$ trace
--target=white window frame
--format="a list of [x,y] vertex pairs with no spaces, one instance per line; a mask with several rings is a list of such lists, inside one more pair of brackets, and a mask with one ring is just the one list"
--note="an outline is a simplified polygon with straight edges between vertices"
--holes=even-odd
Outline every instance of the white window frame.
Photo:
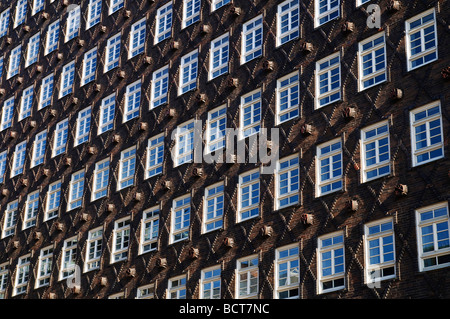
[[[241,43],[241,64],[244,64],[254,59],[263,55],[263,48],[264,50],[263,41],[264,32],[263,27],[263,15],[259,15],[243,24],[242,28]],[[250,42],[249,47],[247,44]]]
[[[343,140],[339,137],[328,142],[317,145],[316,150],[316,197],[327,195],[334,192],[342,190],[344,187],[344,177],[343,173],[344,169],[343,160]],[[335,176],[333,172],[338,169],[330,168],[329,173],[330,177],[323,181],[321,179],[321,175],[322,168],[321,161],[326,160],[327,158],[329,162],[328,166],[332,167],[334,163],[340,162],[340,174]],[[322,192],[321,187],[331,185],[332,189],[327,191]],[[322,154],[322,149],[330,147],[330,151],[327,151],[326,154]],[[333,157],[340,155],[340,160],[333,161]],[[341,147],[333,149],[333,147],[339,142]],[[341,183],[340,187],[332,185],[334,184],[339,182]]]
[[124,7],[124,0],[109,0],[109,15],[110,15],[116,12],[122,8]]
[[276,125],[279,125],[283,123],[296,118],[300,116],[300,75],[297,71],[284,76],[277,80],[276,97]]
[[43,79],[41,83],[40,94],[39,102],[38,106],[38,110],[40,110],[47,106],[51,105],[52,101],[54,85],[54,74],[52,73]]
[[15,231],[15,229],[19,215],[18,208],[18,200],[14,200],[16,201],[9,202],[6,207],[6,210],[3,215],[3,216],[2,239],[7,237],[13,235]]
[[34,85],[32,85],[23,90],[21,98],[21,102],[19,116],[19,121],[31,116],[31,113],[33,104],[34,92]]
[[[317,239],[317,293],[321,294],[339,290],[344,289],[346,285],[345,270],[345,239],[343,231],[339,231],[321,236]],[[322,254],[324,253],[330,253],[330,257],[331,261],[330,268],[332,269],[330,275],[323,275],[323,261]],[[342,250],[342,259],[343,259],[341,264],[336,264],[339,260],[340,255],[336,255],[336,251]],[[331,282],[333,287],[324,289],[323,284],[327,282]],[[338,265],[342,265],[342,272],[336,272],[336,266],[340,266]],[[331,239],[331,244],[324,246],[323,242]],[[334,239],[338,238],[342,236],[342,241],[334,243]],[[343,284],[341,286],[340,282],[335,282],[343,280]]]
[[[450,246],[439,248],[439,244],[437,238],[437,233],[438,231],[442,234],[445,230],[436,228],[438,224],[447,224],[447,242],[450,223],[449,214],[449,207],[448,202],[441,202],[432,205],[420,208],[415,210],[416,220],[416,231],[418,255],[418,267],[420,272],[428,271],[442,268],[450,266],[450,261],[447,262],[437,263],[435,265],[425,266],[425,261],[433,258],[439,261],[440,257],[449,259],[450,250]],[[423,253],[423,248],[422,229],[426,227],[432,227],[432,237],[433,249]],[[421,220],[421,214],[429,214],[432,212],[433,217]]]
[[[259,257],[256,253],[255,255],[247,256],[243,258],[238,259],[236,263],[236,272],[235,295],[235,299],[258,299],[259,287]],[[255,288],[256,286],[256,291],[251,291]],[[251,280],[256,278],[256,285],[255,280]],[[242,294],[241,291],[241,287],[242,289]]]
[[[202,233],[206,233],[219,229],[223,228],[223,218],[225,209],[224,205],[225,199],[225,186],[223,182],[221,182],[209,186],[205,188],[203,206],[202,231]],[[208,226],[212,225],[212,227]]]
[[74,274],[76,266],[76,261],[78,253],[78,243],[77,236],[74,236],[65,240],[63,246],[61,254],[61,261],[59,275],[59,280],[67,279]]
[[21,55],[22,45],[20,44],[13,49],[10,54],[8,70],[6,79],[8,80],[19,73],[20,67]]
[[121,33],[119,33],[109,38],[107,42],[107,46],[105,52],[105,60],[104,73],[106,73],[111,70],[119,66],[120,55],[121,45]]
[[192,162],[194,157],[194,121],[192,120],[181,124],[176,128],[175,137],[176,138],[175,143],[175,154],[174,167],[176,167],[186,163]]
[[5,66],[4,65],[4,56],[2,56],[4,55],[0,56],[0,83],[2,78],[2,77],[4,73]]
[[49,185],[47,193],[45,213],[44,221],[48,221],[49,220],[57,217],[60,208],[61,202],[62,192],[61,188],[62,184],[62,180],[59,180]]
[[181,59],[180,65],[179,80],[179,86],[178,95],[181,95],[197,88],[198,73],[199,67],[198,55],[199,53],[198,48],[185,55]]
[[9,263],[2,263],[4,264],[0,264],[0,300],[3,299],[5,299],[7,286],[8,285],[9,277],[9,267],[8,269]]
[[[320,10],[319,6],[320,4],[320,0],[314,0],[315,4],[314,25],[315,29],[331,21],[340,17],[340,9],[341,5],[340,0],[326,0],[326,6],[325,11],[321,13]],[[333,2],[337,2],[337,5],[336,5],[332,7]],[[325,19],[324,22],[320,20]]]
[[221,265],[214,266],[201,270],[200,299],[221,299]]
[[18,259],[18,262],[16,268],[16,274],[14,284],[13,296],[15,296],[26,293],[28,289],[28,285],[30,280],[31,271],[31,254],[26,254],[28,255],[22,256]]
[[7,152],[6,150],[0,153],[0,183],[3,183],[5,179],[5,175],[7,163]]
[[73,173],[72,173],[70,182],[69,187],[67,211],[69,211],[81,207],[83,203],[83,199],[85,179],[85,170],[83,169]]
[[[253,218],[260,216],[260,197],[261,199],[260,168],[243,173],[239,175],[238,196],[238,204],[237,219],[237,223]],[[252,195],[256,188],[258,192],[257,200],[254,200],[254,197],[248,198],[248,204],[243,205],[243,195],[248,193]],[[247,181],[247,177],[249,177]]]
[[136,145],[121,152],[120,160],[119,164],[118,181],[117,190],[121,190],[134,185],[137,162],[136,155]]
[[[365,283],[369,285],[385,280],[391,279],[396,277],[396,259],[395,244],[394,223],[393,218],[386,218],[368,223],[364,225],[364,247],[365,265],[364,269],[365,273]],[[371,252],[375,253],[379,256],[380,260],[378,263],[371,264]],[[378,246],[372,246],[371,242],[375,242],[378,241]],[[386,256],[392,255],[392,260],[386,260]],[[385,273],[385,271],[390,271],[392,268],[393,274]],[[391,252],[388,247],[393,247]],[[390,228],[385,225],[390,224]],[[388,241],[390,236],[391,242]],[[376,259],[376,255],[372,256]],[[378,230],[371,230],[378,228]]]
[[89,141],[90,130],[91,118],[91,107],[88,107],[78,112],[76,127],[76,134],[74,143],[74,147]]
[[116,93],[114,93],[102,99],[99,118],[98,135],[99,135],[113,129],[114,125],[115,109],[115,105]]
[[96,76],[97,60],[97,47],[96,47],[84,54],[83,65],[81,82],[81,86],[83,86],[90,82],[95,80]]
[[226,144],[227,107],[226,103],[208,112],[207,124],[206,129],[206,143],[205,154],[209,154],[219,150],[225,148]]
[[102,0],[89,0],[88,11],[86,25],[86,30],[87,30],[100,22],[101,18],[102,4]]
[[103,238],[103,227],[98,227],[94,229],[89,230],[86,245],[86,252],[84,266],[84,272],[95,270],[100,268],[100,264],[102,252]]
[[[342,93],[341,70],[341,59],[340,52],[338,52],[316,62],[315,77],[315,109],[319,109],[328,105],[342,100]],[[320,83],[326,81],[326,91],[321,93]],[[322,82],[321,76],[327,77]],[[325,103],[321,104],[323,99],[325,99]],[[338,71],[338,75],[335,74],[336,70]],[[336,63],[335,61],[336,57],[338,59]],[[338,84],[338,87],[335,85]]]
[[[242,96],[241,95],[240,104],[240,108],[239,112],[240,114],[239,137],[241,140],[246,138],[255,134],[259,134],[261,128],[262,112],[262,93],[261,89],[257,89]],[[250,114],[250,119],[245,117]],[[250,122],[246,124],[247,120]]]
[[144,52],[146,39],[146,22],[147,24],[146,18],[142,18],[142,19],[138,21],[131,26],[131,31],[129,41],[129,59],[130,59]]
[[[277,299],[300,299],[300,268],[299,247],[298,243],[293,244],[277,248],[275,254],[274,298]],[[283,298],[279,294],[289,294]],[[283,284],[279,283],[284,280]]]
[[18,175],[22,174],[25,167],[25,163],[27,150],[27,141],[23,141],[15,146],[15,149],[13,157],[13,163],[11,173],[11,178]]
[[[275,205],[274,209],[277,210],[296,205],[300,203],[300,177],[299,154],[294,154],[278,160],[276,164],[275,183],[275,199],[274,203]],[[287,204],[283,204],[280,202],[286,200],[289,202]],[[286,193],[281,194],[282,189],[286,189]]]
[[33,192],[28,194],[26,199],[24,217],[22,225],[22,229],[26,229],[31,227],[36,226],[36,222],[37,216],[39,209],[39,190]]
[[160,206],[156,206],[145,210],[144,209],[141,221],[141,228],[139,248],[139,255],[143,254],[148,252],[157,250],[158,246],[159,227],[160,221],[159,222],[160,210]]
[[2,131],[12,126],[12,122],[14,113],[14,104],[15,100],[14,96],[6,100],[3,104],[2,112],[1,127],[1,131]]
[[[410,111],[410,127],[411,141],[412,163],[414,167],[428,163],[439,159],[445,157],[444,148],[444,137],[443,128],[441,102],[438,100]],[[424,125],[425,125],[425,132],[426,136],[425,138],[427,146],[417,149],[417,138],[415,132],[417,128]],[[437,139],[438,134],[431,136],[431,130],[436,130],[437,127],[430,129],[432,123],[437,123],[439,120],[440,141],[431,145],[432,138]],[[440,112],[428,115],[424,118],[415,121],[415,117],[418,113],[433,111],[438,107]],[[425,160],[419,162],[418,157],[423,155],[428,153],[429,159]],[[440,150],[441,154],[431,158],[430,153]]]
[[183,29],[191,25],[200,20],[201,10],[201,0],[183,0],[183,8],[182,25],[182,29]]
[[190,220],[192,207],[191,206],[191,195],[185,195],[174,199],[172,203],[171,214],[170,233],[169,244],[171,244],[188,239],[190,235]]
[[209,63],[209,70],[208,74],[209,76],[209,80],[213,79],[229,72],[229,42],[230,36],[228,32],[212,40],[210,44]]
[[164,156],[164,132],[158,135],[148,139],[147,153],[146,162],[146,168],[145,177],[146,179],[157,175],[162,174],[163,170]]
[[27,5],[28,1],[26,0],[18,0],[16,4],[16,8],[14,22],[14,28],[15,28],[24,23],[26,19],[27,11]]
[[40,44],[40,32],[38,32],[32,37],[28,40],[27,51],[27,53],[25,61],[25,68],[38,61],[39,52]]
[[10,8],[6,8],[5,10],[1,12],[0,17],[0,38],[6,35],[7,34],[10,20]]
[[78,5],[68,11],[66,30],[65,38],[65,42],[67,42],[76,37],[79,35],[81,18],[81,10],[79,5]]
[[33,152],[31,164],[31,167],[34,167],[38,165],[43,164],[45,156],[46,147],[47,141],[47,130],[43,130],[35,136],[33,146]]
[[224,6],[229,3],[231,3],[231,0],[212,0],[211,11],[212,12]]
[[128,258],[129,249],[131,238],[131,234],[130,217],[126,217],[115,221],[114,225],[112,247],[110,264],[114,264],[113,263],[125,260]]
[[154,283],[138,287],[137,290],[137,294],[136,299],[154,299],[155,293],[155,285]]
[[52,270],[53,262],[53,245],[42,248],[40,251],[38,262],[38,266],[36,272],[35,289],[50,285],[49,284]]
[[52,157],[54,157],[63,153],[66,151],[68,135],[68,119],[66,118],[66,119],[61,121],[56,124],[56,127],[54,133],[54,143],[52,153]]
[[172,30],[173,16],[173,5],[171,1],[157,9],[155,32],[154,40],[154,44],[161,42],[166,39],[171,37]]
[[[386,37],[385,32],[381,32],[358,43],[358,84],[359,92],[387,81],[388,77],[387,72]],[[366,57],[370,60],[365,61]],[[365,74],[366,69],[369,73]],[[364,84],[369,81],[368,85]],[[382,61],[379,60],[383,57]]]
[[[361,156],[362,183],[369,181],[391,174],[390,147],[390,126],[387,120],[370,126],[366,127],[361,130],[361,146],[360,150]],[[367,163],[368,157],[368,153],[372,154],[371,159],[375,158],[375,163],[368,165]],[[376,171],[376,175],[368,178],[367,173]],[[380,160],[380,156],[387,156],[386,160]],[[367,137],[368,133],[372,136]],[[387,140],[387,144],[383,144]],[[387,149],[387,155],[386,153],[386,147]]]
[[166,292],[167,299],[186,299],[186,287],[187,277],[186,275],[182,275],[180,276],[174,277],[169,279],[168,283],[167,294]]
[[57,49],[59,44],[60,23],[59,19],[55,21],[48,27],[46,36],[45,55],[47,55]]
[[104,197],[108,195],[108,189],[110,169],[110,164],[111,162],[109,158],[96,162],[93,176],[92,189],[92,193],[91,202]]
[[59,98],[61,98],[72,93],[73,93],[73,89],[75,76],[75,61],[72,61],[64,66],[61,74]]
[[[428,64],[438,59],[438,41],[436,19],[436,15],[435,8],[431,8],[433,9],[428,10],[405,21],[406,41],[406,47],[405,47],[407,59],[407,70],[411,71],[420,67]],[[411,40],[411,36],[418,33],[416,32],[420,32],[420,53],[412,54]],[[434,36],[433,40],[435,45],[427,49],[424,43],[424,39],[430,35],[432,32]],[[417,21],[428,17],[431,14],[433,14],[433,19],[425,22],[421,21],[421,25],[411,28],[411,24]],[[431,28],[432,26],[434,30],[426,34],[424,33],[426,29]],[[415,62],[421,58],[423,62],[417,65],[412,64]],[[429,58],[429,61],[425,61],[426,58]]]
[[142,96],[141,90],[142,84],[140,79],[127,86],[126,90],[125,103],[124,111],[123,122],[124,123],[132,119],[140,116],[140,107]]
[[169,65],[167,65],[153,72],[152,76],[151,91],[150,105],[150,109],[153,109],[168,102],[169,75]]
[[277,10],[277,32],[276,43],[278,47],[286,43],[295,39],[299,38],[300,34],[300,13],[299,0],[286,0],[278,5]]

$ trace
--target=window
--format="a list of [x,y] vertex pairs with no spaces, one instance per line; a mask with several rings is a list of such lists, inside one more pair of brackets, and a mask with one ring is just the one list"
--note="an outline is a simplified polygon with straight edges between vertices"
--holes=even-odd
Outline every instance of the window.
[[37,62],[38,58],[40,42],[40,33],[37,33],[37,34],[30,38],[28,43],[27,50],[27,54],[25,63],[25,67],[27,67],[36,62]]
[[75,146],[79,145],[89,140],[89,136],[91,119],[91,109],[92,108],[88,107],[78,112],[78,114],[76,131]]
[[287,0],[278,5],[277,14],[277,46],[282,45],[294,39],[299,37],[300,32],[299,25],[299,0]]
[[204,201],[202,231],[204,233],[219,229],[223,227],[224,201],[224,185],[225,184],[221,183],[210,186],[205,189],[205,199]]
[[438,59],[436,23],[435,10],[434,8],[410,19],[405,22],[406,36],[407,69],[410,71],[424,65],[432,62]]
[[111,14],[117,11],[122,8],[123,8],[124,4],[124,0],[110,0],[109,14]]
[[209,112],[208,113],[208,118],[206,132],[206,153],[210,153],[216,151],[225,147],[226,141],[226,125],[227,109],[226,105],[223,105]]
[[362,178],[364,182],[390,174],[390,152],[389,129],[389,124],[386,122],[382,122],[368,127],[361,130],[361,139],[362,143],[361,154],[361,158],[363,175]]
[[183,0],[183,25],[182,27],[184,28],[200,20],[200,18],[201,0]]
[[0,38],[6,35],[8,30],[10,17],[10,8],[5,9],[0,15]]
[[46,208],[45,216],[44,220],[46,221],[54,218],[57,217],[59,208],[60,207],[61,191],[61,180],[60,180],[56,182],[55,182],[50,185],[49,186],[47,195]]
[[67,26],[65,38],[65,42],[67,42],[72,39],[78,36],[79,35],[80,23],[80,6],[76,6],[76,7],[71,9],[68,14],[67,22]]
[[57,123],[54,135],[53,156],[51,157],[54,157],[65,152],[66,151],[66,147],[68,134],[68,119],[66,119],[62,121],[58,123]]
[[4,58],[2,55],[0,58],[0,81],[1,83],[2,74],[3,76],[4,62]]
[[194,145],[194,121],[189,121],[188,123],[184,123],[177,127],[176,132],[176,138],[175,153],[176,157],[174,163],[174,167],[193,161]]
[[19,69],[21,57],[21,45],[19,45],[12,50],[10,54],[9,65],[7,76],[7,80],[19,73]]
[[259,216],[260,194],[260,174],[259,170],[255,170],[239,175],[238,203],[238,210],[237,223],[254,217]]
[[154,284],[150,284],[148,285],[142,286],[137,288],[137,295],[136,299],[154,299],[155,291],[155,286]]
[[243,26],[241,50],[241,65],[249,61],[262,55],[263,51],[263,19],[262,15],[261,15],[245,23]]
[[180,78],[180,82],[179,95],[183,94],[187,92],[196,88],[197,86],[198,62],[198,50],[195,50],[190,53],[182,57],[181,62]]
[[128,255],[128,250],[130,238],[130,218],[126,218],[115,222],[113,237],[113,243],[112,256],[111,263],[127,259]]
[[107,131],[112,129],[114,125],[115,105],[115,92],[102,100],[102,102],[100,112],[99,124],[98,133],[99,135]]
[[141,80],[139,80],[127,86],[126,93],[125,107],[124,118],[123,122],[125,122],[139,116],[140,111],[141,95]]
[[12,97],[4,102],[3,107],[2,113],[1,130],[5,130],[7,128],[11,127],[14,111],[14,97]]
[[46,146],[47,135],[47,131],[45,130],[36,135],[34,140],[33,149],[33,154],[31,163],[31,167],[34,167],[43,163],[44,161]]
[[340,16],[340,0],[315,0],[315,27],[318,27]]
[[214,11],[227,4],[230,3],[230,0],[213,0],[212,3],[212,11]]
[[316,197],[317,197],[336,191],[343,189],[343,174],[342,151],[342,143],[339,138],[317,146],[316,165]]
[[16,145],[13,160],[13,166],[12,168],[11,177],[13,177],[23,173],[24,165],[25,164],[26,150],[27,142],[25,141],[18,144]]
[[171,1],[157,10],[156,20],[155,35],[155,44],[156,44],[170,37],[171,36],[172,22],[172,3]]
[[447,202],[443,202],[416,210],[416,218],[418,246],[419,271],[426,271],[450,266],[450,251],[449,228],[449,211]]
[[276,106],[277,118],[276,116],[277,125],[285,122],[295,118],[299,116],[300,94],[299,75],[297,71],[281,78],[277,80],[276,102]]
[[25,214],[24,218],[23,229],[24,229],[32,227],[36,225],[36,219],[39,207],[39,191],[35,191],[35,192],[28,194],[25,207]]
[[7,162],[7,151],[2,151],[4,152],[0,153],[0,183],[3,183],[4,181],[5,174]]
[[318,267],[317,271],[318,275],[318,293],[324,293],[339,290],[345,288],[344,268],[345,270],[344,249],[344,235],[340,232],[319,237],[318,242]]
[[15,227],[17,223],[18,211],[18,200],[13,201],[7,204],[6,211],[4,212],[3,221],[2,238],[4,238],[14,234],[15,230]]
[[240,139],[246,138],[252,135],[260,133],[261,123],[261,91],[262,90],[258,89],[247,94],[241,97],[240,112]]
[[133,147],[123,151],[122,150],[119,167],[119,181],[118,190],[120,190],[130,186],[134,185],[134,177],[136,166],[136,149],[137,148]]
[[92,201],[96,200],[103,197],[107,196],[108,192],[109,175],[110,167],[110,161],[111,160],[107,159],[96,163],[95,168],[93,182]]
[[227,33],[214,40],[211,42],[210,53],[210,62],[209,75],[209,79],[213,79],[223,74],[228,73],[229,55],[229,34]]
[[340,54],[336,53],[326,58],[316,62],[316,72],[315,76],[316,80],[316,92],[315,105],[316,109],[320,108],[331,103],[341,100],[341,95],[340,62]]
[[31,116],[32,102],[33,104],[34,89],[33,85],[24,90],[22,94],[20,111],[19,114],[19,121],[22,120],[27,117]]
[[201,275],[201,292],[200,299],[221,299],[221,269],[219,265],[214,267],[202,270]]
[[84,178],[85,174],[84,170],[81,170],[77,172],[72,174],[70,183],[69,188],[69,197],[68,210],[71,210],[78,207],[81,207],[82,203],[82,199],[84,188]]
[[145,39],[146,35],[146,19],[144,18],[133,24],[131,28],[130,43],[130,47],[129,58],[135,57],[137,55],[143,52],[144,52]]
[[75,272],[77,255],[77,246],[78,242],[76,237],[72,237],[72,238],[65,240],[62,251],[61,265],[60,269],[59,280],[65,279],[71,276]]
[[15,18],[14,23],[14,28],[15,28],[24,22],[26,18],[27,8],[27,0],[18,0],[16,6]]
[[102,241],[103,231],[101,227],[94,229],[89,231],[88,236],[86,247],[86,257],[84,265],[85,267],[85,272],[100,268],[100,262],[102,251]]
[[300,278],[299,269],[300,265],[299,260],[299,250],[298,243],[294,245],[287,246],[276,249],[275,266],[276,267],[275,274],[275,299],[295,299],[299,298],[299,286]]
[[90,82],[95,80],[95,75],[97,64],[97,48],[95,48],[84,54],[83,68],[82,73],[81,86],[82,86]]
[[442,118],[440,106],[440,101],[436,101],[414,110],[410,112],[411,130],[412,158],[413,166],[415,166],[430,162],[438,159],[444,157],[444,145],[442,127]]
[[8,263],[2,263],[4,264],[0,264],[0,299],[5,299],[6,294],[6,290],[8,283],[9,276]]
[[257,254],[237,260],[237,268],[236,291],[236,299],[257,299],[257,296],[259,287],[258,283],[259,279],[258,258]]
[[150,109],[155,108],[163,104],[166,104],[168,100],[168,95],[169,73],[169,69],[168,65],[162,68],[157,70],[153,72],[152,79],[151,90],[151,94]]
[[121,43],[121,37],[120,33],[108,39],[105,58],[106,58],[105,69],[104,71],[105,73],[119,66],[120,49]]
[[164,134],[161,134],[148,140],[147,155],[146,174],[146,178],[152,177],[162,173],[163,169],[164,153]]
[[86,29],[88,29],[100,22],[101,16],[102,4],[102,0],[91,0],[89,1],[88,10],[87,21],[86,25]]
[[171,219],[171,225],[170,244],[183,240],[188,238],[189,234],[190,221],[191,203],[191,198],[188,194],[187,196],[181,197],[174,199],[172,204]]
[[372,0],[357,0],[357,6],[363,5],[364,4]]
[[42,82],[40,92],[40,98],[39,102],[38,109],[39,110],[51,104],[52,100],[53,91],[54,85],[54,75],[50,74],[42,80]]
[[158,241],[157,243],[159,231],[159,214],[160,212],[159,207],[154,207],[144,211],[141,223],[141,231],[140,250],[140,254],[155,250],[157,249]]
[[275,189],[276,193],[275,210],[281,209],[290,206],[298,204],[300,199],[299,194],[300,187],[299,172],[299,156],[300,155],[297,154],[281,159],[277,161],[277,165],[275,177]]
[[125,292],[122,292],[118,293],[108,296],[108,299],[123,299],[125,298],[124,293]]
[[182,276],[181,276],[169,279],[168,291],[167,295],[167,299],[186,299],[186,276],[184,275]]
[[393,223],[392,218],[366,224],[364,228],[365,260],[365,282],[368,284],[388,279],[395,278],[395,251]]
[[383,82],[387,80],[386,55],[386,50],[385,35],[383,31],[382,35],[378,34],[359,43],[358,57],[359,63],[359,91],[361,91]]
[[55,50],[58,48],[59,39],[59,35],[60,21],[58,20],[54,22],[48,27],[46,42],[45,55],[46,55]]
[[66,64],[63,68],[61,78],[61,84],[59,96],[61,98],[73,92],[73,86],[75,74],[75,61],[72,62],[68,64]]
[[35,288],[39,288],[41,287],[48,286],[50,282],[50,278],[52,270],[53,254],[53,246],[49,246],[41,249],[40,251],[38,263],[37,276],[35,283]]
[[30,264],[31,256],[30,254],[19,258],[16,270],[16,275],[13,294],[14,296],[22,294],[27,292],[27,288],[29,280],[30,274]]

